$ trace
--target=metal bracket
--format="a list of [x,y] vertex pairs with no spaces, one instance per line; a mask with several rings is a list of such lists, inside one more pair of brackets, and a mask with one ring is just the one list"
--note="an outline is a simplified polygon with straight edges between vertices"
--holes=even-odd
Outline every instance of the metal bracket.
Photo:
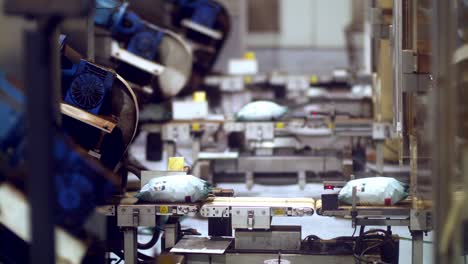
[[268,122],[266,123],[255,122],[251,123],[247,123],[246,126],[246,139],[249,140],[270,140],[274,139],[274,123]]
[[371,33],[372,37],[382,39],[390,39],[391,35],[391,25],[387,24],[384,23],[383,18],[383,14],[382,9],[378,8],[370,8],[369,18],[371,27]]
[[430,210],[416,210],[412,209],[410,212],[410,230],[413,231],[428,231],[433,229],[432,222],[432,215]]
[[430,74],[424,73],[418,73],[419,69],[418,70],[418,65],[419,55],[415,51],[411,50],[403,50],[401,54],[402,58],[401,60],[402,66],[401,64],[402,74],[402,90],[405,92],[415,92],[426,91],[430,87],[432,82],[432,78]]
[[153,75],[158,76],[162,74],[165,69],[165,67],[161,65],[138,56],[124,49],[119,46],[118,42],[112,40],[111,45],[111,56],[117,59],[127,63],[137,68]]
[[162,139],[166,141],[187,141],[191,139],[190,134],[190,126],[187,122],[187,124],[169,124],[163,125],[162,132]]
[[372,135],[372,139],[375,140],[384,140],[391,137],[391,125],[386,123],[382,123],[374,122],[373,124]]
[[269,207],[237,207],[232,210],[232,229],[248,229],[250,230],[255,229],[269,229],[271,222],[271,213]]
[[243,91],[244,89],[244,82],[242,78],[243,77],[223,77],[225,78],[221,78],[220,89],[221,91],[230,92],[236,92]]
[[156,214],[159,215],[182,216],[195,216],[198,211],[198,205],[194,204],[187,205],[183,204],[179,205],[157,205],[156,208]]
[[418,56],[416,52],[412,50],[403,50],[401,55],[402,57],[402,72],[405,73],[416,73],[418,70],[417,66]]
[[116,213],[115,206],[113,205],[107,205],[105,206],[100,206],[96,208],[96,210],[97,212],[106,216],[115,216],[115,211]]
[[392,33],[392,25],[382,24],[378,25],[372,25],[371,32],[372,37],[380,39],[391,39]]
[[247,213],[247,228],[250,230],[252,230],[254,225],[255,218],[254,217],[254,210],[249,210]]
[[223,36],[223,35],[220,31],[216,30],[214,30],[205,26],[194,22],[188,19],[183,19],[181,23],[183,26],[189,29],[193,30],[209,37],[216,40],[221,40]]
[[151,205],[144,205],[146,206],[138,205],[120,205],[117,209],[117,225],[121,227],[128,227],[147,226],[149,227],[156,226],[156,207]]
[[200,211],[200,214],[204,217],[230,217],[230,208],[227,206],[203,206]]
[[290,91],[304,91],[308,89],[310,85],[309,86],[309,81],[307,77],[308,76],[289,76],[287,79],[286,85],[286,89]]
[[241,132],[245,130],[245,124],[238,122],[225,122],[223,126],[223,129],[227,132]]
[[432,76],[429,74],[404,73],[403,73],[402,76],[402,88],[404,92],[420,92],[427,91],[432,85]]

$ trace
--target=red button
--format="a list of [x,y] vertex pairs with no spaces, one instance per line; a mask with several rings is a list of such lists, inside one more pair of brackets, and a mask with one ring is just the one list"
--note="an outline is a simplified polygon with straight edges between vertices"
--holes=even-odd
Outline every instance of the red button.
[[391,198],[385,198],[384,202],[386,206],[390,206],[391,204]]

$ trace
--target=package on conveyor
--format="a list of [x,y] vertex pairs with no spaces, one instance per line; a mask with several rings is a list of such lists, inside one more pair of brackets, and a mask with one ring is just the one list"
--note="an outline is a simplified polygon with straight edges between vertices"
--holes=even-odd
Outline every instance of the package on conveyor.
[[338,197],[340,202],[348,204],[352,204],[353,198],[353,187],[356,187],[356,201],[357,205],[393,205],[403,200],[408,196],[409,186],[391,177],[371,177],[367,178],[357,179],[348,182],[341,190]]
[[282,106],[270,101],[255,101],[245,105],[242,109],[237,112],[236,116],[237,120],[244,121],[263,121],[276,120],[280,118],[286,114],[288,110],[287,107]]
[[211,185],[207,182],[199,178],[192,175],[184,175],[176,175],[157,177],[152,179],[142,187],[140,191],[136,196],[140,201],[147,202],[195,202],[205,200],[212,189]]

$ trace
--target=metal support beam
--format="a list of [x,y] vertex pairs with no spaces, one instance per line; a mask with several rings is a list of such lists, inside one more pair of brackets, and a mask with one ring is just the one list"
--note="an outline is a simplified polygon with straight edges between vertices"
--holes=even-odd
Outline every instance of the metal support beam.
[[[443,227],[447,220],[449,209],[451,193],[450,184],[453,179],[453,167],[455,159],[454,154],[456,124],[455,120],[456,112],[456,95],[454,87],[450,82],[453,70],[451,66],[452,52],[455,38],[454,27],[453,1],[437,0],[432,0],[432,33],[433,61],[432,68],[434,81],[434,85],[431,97],[432,102],[431,122],[432,120],[431,129],[434,135],[433,142],[433,176],[434,222],[434,263],[454,263],[449,254],[440,252],[440,244]],[[459,246],[458,241],[454,241],[453,246]]]
[[27,129],[28,151],[27,155],[29,200],[31,205],[31,217],[32,241],[30,258],[32,263],[55,263],[54,206],[55,202],[53,144],[58,117],[58,97],[60,89],[58,33],[57,28],[60,20],[55,18],[39,20],[36,30],[26,31],[24,36],[25,42],[24,56],[26,93],[27,103]]
[[409,220],[405,219],[377,219],[361,218],[357,218],[355,221],[355,225],[360,226],[409,226]]
[[412,264],[423,264],[423,231],[413,231],[412,234]]
[[298,184],[301,190],[304,190],[306,186],[307,180],[306,175],[306,171],[299,171],[297,175],[298,175]]
[[137,260],[137,256],[138,252],[137,247],[137,228],[135,227],[125,227],[123,231],[124,233],[124,259],[126,264],[134,264],[138,263]]
[[249,171],[245,173],[245,180],[247,189],[250,190],[253,188],[254,182],[254,173],[250,171]]
[[192,137],[192,159],[193,163],[198,160],[198,156],[201,150],[201,136],[196,136]]

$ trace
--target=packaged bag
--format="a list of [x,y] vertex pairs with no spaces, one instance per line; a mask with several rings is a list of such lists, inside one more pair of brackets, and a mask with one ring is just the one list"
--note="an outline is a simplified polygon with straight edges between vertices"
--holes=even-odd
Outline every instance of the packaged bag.
[[359,205],[393,205],[405,199],[408,195],[408,186],[393,178],[389,177],[372,177],[368,178],[358,179],[349,181],[341,190],[339,194],[339,201],[348,204],[352,204],[353,197],[352,199],[353,186],[357,186],[357,192],[356,194],[357,198],[356,203]]
[[287,111],[287,107],[282,106],[270,101],[256,101],[247,104],[237,113],[236,118],[242,121],[265,121],[278,119],[282,117]]
[[211,189],[210,184],[199,178],[189,175],[172,175],[170,176],[165,176],[152,179],[146,184],[142,188],[140,192],[135,196],[140,200],[146,202],[197,202],[206,199]]

